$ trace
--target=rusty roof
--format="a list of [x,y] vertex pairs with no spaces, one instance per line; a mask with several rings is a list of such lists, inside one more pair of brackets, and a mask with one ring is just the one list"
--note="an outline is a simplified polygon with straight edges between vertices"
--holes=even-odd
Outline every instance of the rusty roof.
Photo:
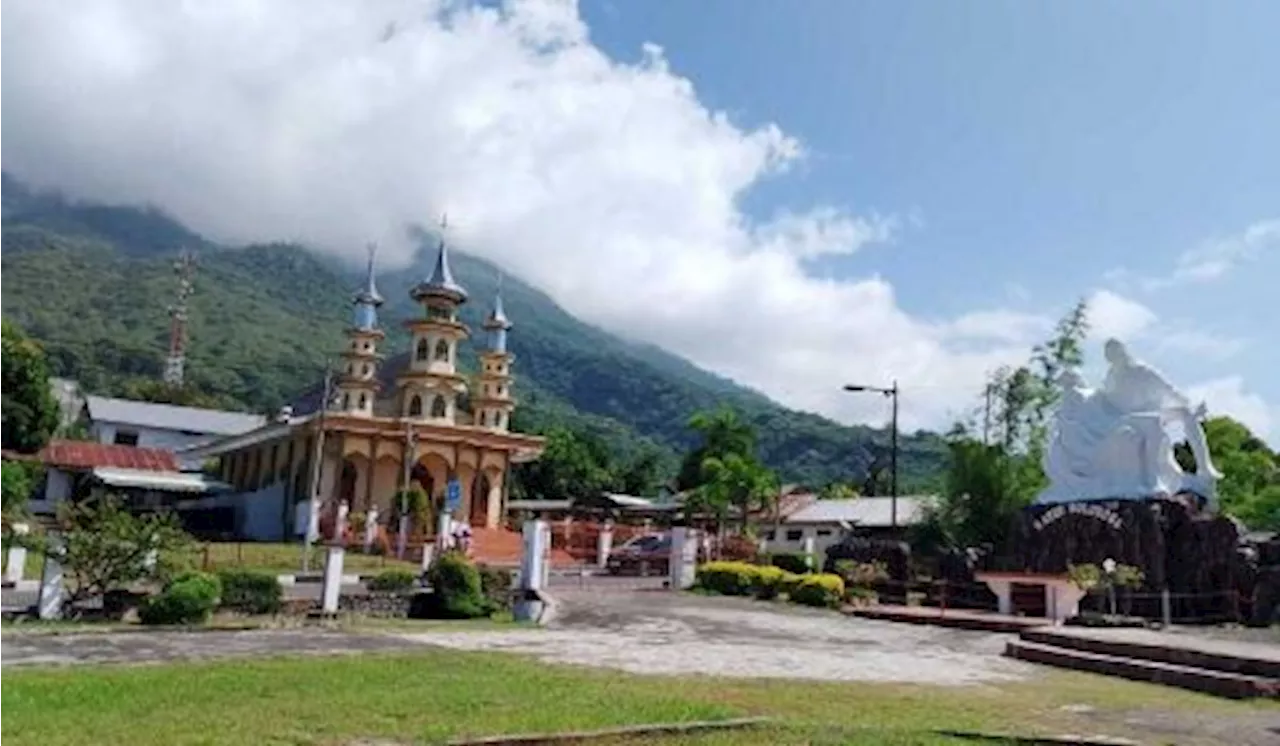
[[39,455],[39,460],[49,466],[73,469],[90,469],[98,467],[110,467],[154,471],[180,472],[180,466],[173,452],[160,449],[144,448],[122,445],[80,441],[56,440],[46,445]]

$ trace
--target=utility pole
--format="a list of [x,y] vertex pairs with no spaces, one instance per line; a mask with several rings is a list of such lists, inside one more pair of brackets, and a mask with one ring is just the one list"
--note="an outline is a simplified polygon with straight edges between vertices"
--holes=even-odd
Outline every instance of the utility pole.
[[898,383],[895,378],[890,388],[850,384],[844,386],[844,391],[855,392],[867,392],[878,393],[891,398],[892,402],[891,417],[891,450],[890,454],[891,466],[891,528],[897,529],[897,500],[899,495],[898,476],[898,463],[899,437],[898,433],[899,391]]
[[304,551],[302,561],[303,573],[308,572],[310,568],[310,552],[314,542],[318,539],[318,509],[320,498],[325,433],[326,415],[332,394],[332,374],[330,366],[326,363],[322,398],[318,418],[318,426],[312,458],[313,460],[307,522],[304,541]]
[[403,559],[407,549],[408,527],[409,523],[408,508],[408,496],[412,475],[412,468],[416,461],[417,436],[412,424],[407,424],[405,454],[403,462],[402,486],[399,502],[399,514],[396,551],[398,558]]

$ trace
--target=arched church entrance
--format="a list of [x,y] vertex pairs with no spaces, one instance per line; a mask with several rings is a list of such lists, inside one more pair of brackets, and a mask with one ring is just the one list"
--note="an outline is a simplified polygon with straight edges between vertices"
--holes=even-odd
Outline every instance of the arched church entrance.
[[474,527],[484,527],[487,523],[489,508],[490,481],[487,475],[482,472],[473,478],[470,500],[471,509],[469,517],[469,524]]

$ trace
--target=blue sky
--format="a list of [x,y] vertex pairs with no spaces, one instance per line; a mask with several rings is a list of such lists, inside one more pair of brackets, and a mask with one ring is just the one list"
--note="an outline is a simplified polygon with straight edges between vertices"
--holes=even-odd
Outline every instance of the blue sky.
[[811,152],[801,168],[759,186],[746,202],[754,215],[814,201],[919,217],[892,244],[825,261],[816,271],[849,274],[881,273],[892,282],[904,307],[916,313],[944,318],[992,301],[1031,311],[1065,306],[1104,285],[1145,306],[1178,328],[1246,342],[1234,355],[1198,355],[1134,345],[1183,385],[1237,372],[1272,405],[1280,401],[1280,336],[1271,313],[1280,272],[1280,247],[1270,242],[1255,260],[1213,282],[1148,291],[1138,280],[1113,278],[1120,267],[1139,277],[1168,275],[1181,254],[1280,214],[1280,4],[1263,2],[983,3],[734,2],[650,3],[599,0],[581,5],[595,41],[621,58],[634,55],[644,41],[662,45],[673,69],[693,80],[701,100],[749,124],[776,122]]
[[156,204],[195,229],[228,244],[292,239],[359,265],[371,239],[386,271],[419,272],[403,227],[449,214],[453,242],[545,291],[571,313],[611,331],[655,344],[796,407],[848,422],[884,422],[883,401],[843,394],[842,383],[902,384],[904,425],[945,429],[975,405],[986,376],[999,364],[1017,364],[1075,300],[1088,297],[1097,333],[1086,374],[1096,381],[1102,336],[1118,335],[1190,393],[1280,442],[1280,366],[1271,290],[1280,274],[1280,84],[1280,3],[957,2],[536,0],[472,3],[450,0],[297,0],[208,4],[100,0],[84,10],[38,0],[15,0],[4,7],[4,169],[32,183],[98,201]]

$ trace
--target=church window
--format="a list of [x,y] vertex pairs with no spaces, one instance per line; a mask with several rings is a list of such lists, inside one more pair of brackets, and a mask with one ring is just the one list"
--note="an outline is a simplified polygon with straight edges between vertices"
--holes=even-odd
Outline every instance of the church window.
[[359,403],[358,408],[363,411],[367,405],[367,395],[361,394],[359,398]]
[[447,362],[449,359],[449,346],[446,341],[441,340],[436,343],[434,358],[438,361],[443,361]]
[[487,413],[484,411],[480,411],[480,424],[482,427],[487,425]]
[[422,416],[422,401],[420,396],[415,395],[411,398],[408,410],[409,416]]
[[497,392],[498,396],[504,396],[505,394],[505,387],[501,385],[500,384],[497,388]]
[[431,416],[437,418],[442,418],[447,416],[447,406],[443,396],[437,395],[434,399],[431,406]]
[[424,361],[428,359],[428,355],[429,347],[426,339],[420,339],[417,344],[416,351],[416,359],[419,361]]
[[361,376],[368,376],[370,372],[369,364],[364,364],[361,368]]
[[344,410],[350,408],[350,401],[351,401],[349,393],[343,393],[342,406]]

